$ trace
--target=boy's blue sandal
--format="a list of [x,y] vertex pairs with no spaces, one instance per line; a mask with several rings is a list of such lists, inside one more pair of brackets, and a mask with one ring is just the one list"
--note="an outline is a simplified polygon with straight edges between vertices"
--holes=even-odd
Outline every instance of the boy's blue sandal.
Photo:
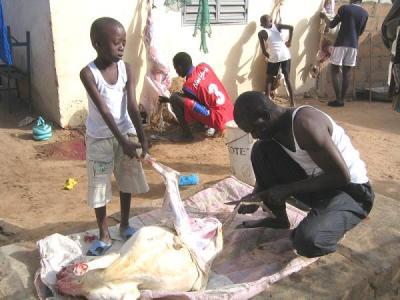
[[121,232],[120,233],[121,237],[125,240],[128,240],[136,231],[135,229],[129,226]]
[[112,244],[110,241],[110,243],[106,243],[106,242],[99,240],[97,240],[93,242],[90,247],[86,254],[88,256],[100,256],[104,254],[107,250],[111,248]]

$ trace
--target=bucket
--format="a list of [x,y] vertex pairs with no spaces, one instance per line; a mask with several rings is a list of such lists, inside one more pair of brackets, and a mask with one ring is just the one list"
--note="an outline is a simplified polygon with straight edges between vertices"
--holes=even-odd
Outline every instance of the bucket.
[[252,166],[251,159],[251,151],[254,141],[254,140],[250,134],[247,134],[238,127],[236,123],[233,120],[226,123],[227,141],[226,143],[228,147],[231,170],[232,174],[237,178],[242,181],[246,183],[254,186],[256,181]]

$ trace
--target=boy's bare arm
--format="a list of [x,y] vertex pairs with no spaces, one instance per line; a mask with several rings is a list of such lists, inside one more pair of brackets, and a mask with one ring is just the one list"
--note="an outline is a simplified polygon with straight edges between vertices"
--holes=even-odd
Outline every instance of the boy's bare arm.
[[264,30],[260,30],[258,34],[259,41],[262,52],[265,57],[269,58],[269,53],[266,51],[265,42],[268,38],[268,35],[266,31]]
[[109,128],[116,138],[119,143],[123,148],[125,154],[131,157],[137,156],[136,151],[140,146],[135,144],[131,142],[122,135],[117,126],[113,117],[108,108],[102,100],[102,98],[98,91],[96,87],[95,82],[93,75],[89,69],[86,67],[81,70],[80,75],[81,80],[86,90],[102,116],[105,122]]
[[138,138],[142,146],[142,156],[144,157],[148,152],[148,142],[144,132],[139,112],[136,100],[136,95],[135,91],[134,78],[131,66],[127,63],[125,63],[127,75],[127,81],[126,85],[127,93],[127,106],[128,112],[135,128],[137,133]]
[[280,29],[285,29],[289,31],[289,37],[287,42],[285,43],[287,47],[290,47],[291,46],[291,42],[292,40],[294,27],[290,25],[282,24],[277,24],[277,27],[280,32],[282,30]]

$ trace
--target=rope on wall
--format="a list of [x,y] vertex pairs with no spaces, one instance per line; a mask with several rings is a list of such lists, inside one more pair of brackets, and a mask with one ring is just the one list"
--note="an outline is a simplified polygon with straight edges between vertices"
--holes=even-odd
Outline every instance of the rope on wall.
[[196,19],[194,32],[193,36],[196,36],[199,29],[201,34],[201,38],[200,51],[203,51],[204,53],[208,53],[208,50],[206,42],[206,34],[208,34],[208,37],[211,37],[210,15],[209,9],[208,0],[200,0],[199,3],[198,13]]

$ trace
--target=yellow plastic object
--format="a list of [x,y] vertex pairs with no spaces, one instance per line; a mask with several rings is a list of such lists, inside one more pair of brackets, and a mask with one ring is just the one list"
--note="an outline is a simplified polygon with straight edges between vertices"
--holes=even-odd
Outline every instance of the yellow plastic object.
[[64,185],[64,189],[67,190],[72,190],[78,182],[76,179],[72,178],[68,178],[65,183]]

